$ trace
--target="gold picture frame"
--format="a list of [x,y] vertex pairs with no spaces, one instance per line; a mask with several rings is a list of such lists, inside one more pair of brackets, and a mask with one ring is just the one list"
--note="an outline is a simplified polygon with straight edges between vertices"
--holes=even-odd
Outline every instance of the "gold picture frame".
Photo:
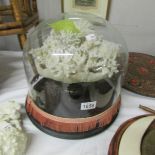
[[109,15],[110,5],[111,0],[61,0],[62,12],[81,12],[90,13],[101,17],[105,19],[108,19]]

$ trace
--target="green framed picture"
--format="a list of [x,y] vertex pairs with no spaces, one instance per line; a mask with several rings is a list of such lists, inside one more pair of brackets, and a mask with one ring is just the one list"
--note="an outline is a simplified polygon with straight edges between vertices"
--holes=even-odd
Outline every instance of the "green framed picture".
[[96,4],[97,0],[75,0],[75,6],[80,6],[84,7],[82,6],[88,7],[92,7],[96,6]]
[[62,12],[82,12],[94,14],[103,18],[107,19],[108,17],[109,8],[110,4],[110,0],[62,0]]

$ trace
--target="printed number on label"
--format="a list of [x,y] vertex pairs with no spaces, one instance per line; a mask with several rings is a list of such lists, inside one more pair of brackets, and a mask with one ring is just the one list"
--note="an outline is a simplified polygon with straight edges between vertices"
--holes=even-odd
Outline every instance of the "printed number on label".
[[81,110],[86,110],[95,109],[96,107],[96,101],[92,102],[81,103]]

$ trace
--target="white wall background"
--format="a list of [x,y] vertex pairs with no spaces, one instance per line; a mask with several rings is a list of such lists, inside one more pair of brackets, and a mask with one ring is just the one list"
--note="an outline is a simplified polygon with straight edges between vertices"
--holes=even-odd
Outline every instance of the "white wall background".
[[[129,50],[129,51],[133,51],[146,53],[150,54],[155,55],[155,8],[154,10],[155,4],[155,0],[110,0],[113,2],[111,3],[110,16],[109,21],[121,32],[125,39],[127,43]],[[61,5],[60,0],[38,0],[38,6],[40,18],[41,19],[56,18],[60,15],[61,11]],[[16,36],[12,36],[10,37],[1,37],[0,40],[0,49],[11,50],[19,50],[19,47]],[[4,0],[2,1],[6,1],[8,0]]]
[[110,13],[110,22],[116,26],[121,32],[125,38],[128,45],[129,50],[132,51],[139,51],[149,53],[155,55],[155,10],[154,8],[155,4],[155,0],[112,0],[112,3]]

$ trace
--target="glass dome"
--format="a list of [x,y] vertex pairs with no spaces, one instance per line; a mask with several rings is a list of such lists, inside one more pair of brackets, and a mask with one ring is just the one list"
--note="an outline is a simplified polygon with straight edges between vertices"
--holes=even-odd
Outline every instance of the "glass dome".
[[[38,25],[33,32],[29,36],[24,51],[24,60],[25,70],[29,87],[28,97],[26,103],[26,110],[32,121],[42,130],[56,136],[70,138],[85,137],[101,131],[114,120],[119,110],[120,104],[121,86],[123,77],[126,69],[128,56],[125,42],[117,30],[105,20],[99,17],[88,14],[72,13],[63,15],[61,19],[45,21]],[[94,120],[94,125],[91,124]]]

